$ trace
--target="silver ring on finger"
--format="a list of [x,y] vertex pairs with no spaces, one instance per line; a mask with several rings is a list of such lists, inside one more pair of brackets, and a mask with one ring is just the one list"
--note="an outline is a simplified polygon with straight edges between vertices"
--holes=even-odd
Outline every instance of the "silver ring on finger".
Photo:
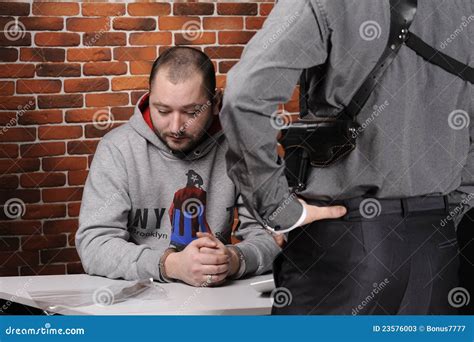
[[209,284],[210,284],[214,281],[212,279],[213,275],[212,274],[208,274],[207,277],[206,283],[207,282]]

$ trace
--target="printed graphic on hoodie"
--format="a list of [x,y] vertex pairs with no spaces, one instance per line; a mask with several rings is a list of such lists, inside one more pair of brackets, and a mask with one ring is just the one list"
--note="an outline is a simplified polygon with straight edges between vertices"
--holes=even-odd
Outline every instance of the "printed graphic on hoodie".
[[206,219],[206,202],[207,192],[202,188],[203,182],[202,177],[193,170],[189,170],[186,174],[187,178],[187,183],[185,187],[175,192],[173,200],[169,210],[169,214],[171,223],[171,244],[181,250],[197,238],[196,233],[201,232],[212,233]]

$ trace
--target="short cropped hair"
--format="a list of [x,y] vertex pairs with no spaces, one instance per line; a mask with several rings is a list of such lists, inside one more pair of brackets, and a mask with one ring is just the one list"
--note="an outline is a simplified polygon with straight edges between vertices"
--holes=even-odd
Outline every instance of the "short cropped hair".
[[185,80],[192,72],[198,72],[202,75],[203,81],[203,85],[206,89],[210,100],[213,101],[215,95],[216,79],[214,65],[206,54],[199,50],[190,47],[176,46],[166,50],[157,58],[153,64],[150,75],[149,83],[150,89],[155,77],[159,70],[162,69],[167,72],[166,76],[172,83],[176,84]]

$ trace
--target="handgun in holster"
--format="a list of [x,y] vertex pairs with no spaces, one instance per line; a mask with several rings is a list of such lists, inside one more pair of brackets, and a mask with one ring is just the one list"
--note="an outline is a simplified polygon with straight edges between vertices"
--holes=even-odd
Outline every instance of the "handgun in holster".
[[332,164],[352,151],[356,145],[356,141],[357,123],[352,121],[326,118],[315,120],[301,120],[290,124],[282,128],[279,142],[284,149],[285,173],[289,185],[293,192],[302,192],[306,187],[306,182],[311,167],[325,167]]

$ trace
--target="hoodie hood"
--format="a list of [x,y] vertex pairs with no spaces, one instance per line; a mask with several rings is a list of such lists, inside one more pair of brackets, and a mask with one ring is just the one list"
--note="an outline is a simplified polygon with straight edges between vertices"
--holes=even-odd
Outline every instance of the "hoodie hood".
[[150,143],[155,146],[170,158],[185,160],[195,160],[203,157],[217,145],[215,144],[222,144],[224,139],[223,132],[221,128],[218,115],[216,116],[208,131],[209,136],[203,140],[191,150],[185,154],[174,152],[158,137],[153,128],[150,117],[149,100],[149,93],[146,93],[141,97],[136,106],[133,114],[129,122],[131,127],[140,135]]

